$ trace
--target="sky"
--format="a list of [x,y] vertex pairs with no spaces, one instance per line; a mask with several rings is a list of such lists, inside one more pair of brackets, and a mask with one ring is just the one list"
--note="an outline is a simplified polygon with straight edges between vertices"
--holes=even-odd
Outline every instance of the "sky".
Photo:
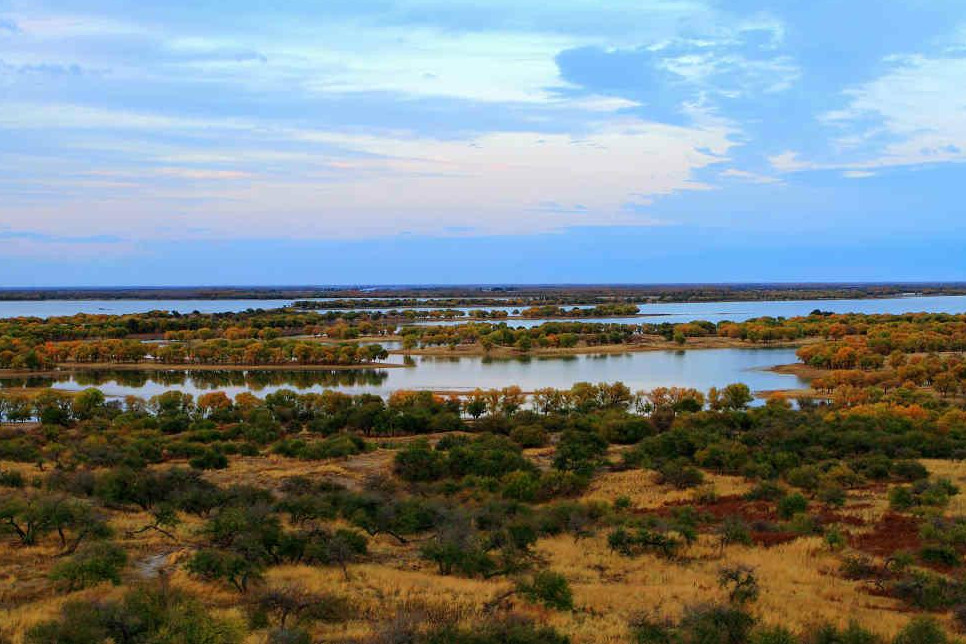
[[966,4],[960,0],[557,0],[325,0],[258,1],[0,0],[0,286],[84,285],[821,281],[966,280],[966,164]]

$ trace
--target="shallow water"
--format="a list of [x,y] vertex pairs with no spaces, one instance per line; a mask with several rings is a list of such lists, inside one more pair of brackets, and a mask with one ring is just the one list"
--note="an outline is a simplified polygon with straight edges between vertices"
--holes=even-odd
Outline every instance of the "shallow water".
[[[725,320],[738,322],[765,316],[788,318],[807,315],[817,309],[839,313],[896,314],[919,312],[946,313],[966,313],[966,296],[927,296],[877,299],[811,300],[781,301],[725,302],[644,304],[639,307],[642,316],[614,318],[574,318],[572,321],[638,324],[643,323],[678,323],[704,320],[717,323]],[[529,328],[550,321],[570,321],[568,318],[523,319],[506,320],[509,326]],[[464,321],[422,322],[418,324],[458,324]]]
[[[600,321],[633,323],[646,322],[684,322],[701,319],[716,322],[725,320],[740,321],[760,316],[789,317],[807,314],[816,309],[842,313],[903,313],[924,311],[929,312],[966,313],[966,296],[929,296],[873,299],[819,300],[642,304],[640,310],[648,317],[607,318]],[[26,316],[46,317],[72,315],[78,313],[124,314],[160,310],[176,311],[182,313],[197,311],[204,313],[243,311],[249,309],[270,309],[291,305],[293,300],[238,299],[234,300],[55,300],[33,301],[0,301],[0,318]],[[510,311],[526,307],[455,307],[465,311],[478,309]],[[547,320],[509,320],[512,325],[533,326]],[[468,321],[465,319],[448,323],[458,323]],[[390,309],[371,309],[383,312]]]
[[634,390],[666,386],[688,386],[702,390],[735,382],[745,382],[754,390],[795,389],[806,384],[796,376],[765,371],[768,367],[796,362],[795,349],[713,349],[682,351],[657,351],[615,354],[592,354],[562,357],[518,359],[491,359],[479,357],[417,356],[411,360],[411,368],[349,370],[207,371],[125,371],[109,370],[67,374],[54,378],[42,376],[0,379],[2,387],[48,386],[77,391],[94,385],[110,396],[132,395],[147,397],[175,388],[196,395],[208,391],[221,390],[233,395],[247,390],[262,395],[285,387],[305,392],[336,389],[351,393],[372,393],[384,395],[399,389],[424,389],[458,391],[516,385],[527,391],[542,387],[568,388],[577,382],[609,382],[622,381]]

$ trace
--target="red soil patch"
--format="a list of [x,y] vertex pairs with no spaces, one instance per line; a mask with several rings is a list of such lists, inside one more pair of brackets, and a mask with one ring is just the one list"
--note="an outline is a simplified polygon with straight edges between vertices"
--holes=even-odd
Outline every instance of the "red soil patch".
[[919,533],[920,523],[918,519],[890,512],[884,515],[871,532],[853,537],[850,544],[855,548],[873,555],[884,557],[890,557],[894,552],[903,550],[912,551],[919,550],[921,543]]
[[[763,523],[775,524],[779,522],[774,502],[749,500],[739,495],[719,497],[715,502],[694,506],[699,513],[712,516],[716,523],[730,517],[738,517],[750,525],[752,541],[758,545],[768,547],[792,541],[803,535],[795,532],[761,529]],[[839,523],[852,526],[865,526],[865,521],[858,517],[842,514],[829,509],[823,509],[814,515],[824,525]],[[665,506],[657,511],[657,515],[668,516],[673,508],[691,505],[686,502],[676,502]]]
[[751,537],[753,542],[757,545],[764,547],[770,547],[793,541],[803,535],[793,532],[752,532]]

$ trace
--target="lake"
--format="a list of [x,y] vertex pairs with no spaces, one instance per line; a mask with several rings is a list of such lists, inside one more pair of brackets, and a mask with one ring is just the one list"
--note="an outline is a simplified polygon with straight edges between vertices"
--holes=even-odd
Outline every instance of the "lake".
[[[966,313],[966,296],[928,296],[878,299],[817,300],[641,304],[641,311],[648,317],[607,318],[596,321],[628,323],[653,322],[686,322],[698,319],[716,322],[724,320],[740,321],[761,316],[788,317],[806,315],[816,308],[839,313],[894,313],[923,312]],[[270,309],[291,305],[294,300],[269,300],[249,299],[227,300],[76,300],[0,301],[0,318],[26,316],[47,317],[72,315],[78,313],[122,314],[161,310],[189,313],[196,310],[205,313],[243,311],[249,309]],[[480,309],[509,311],[524,307],[457,307],[465,311]],[[512,325],[534,326],[547,320],[509,320]],[[436,323],[453,325],[467,320]]]
[[568,388],[580,381],[596,383],[622,381],[634,390],[675,385],[693,387],[704,391],[711,387],[743,382],[755,390],[804,388],[805,382],[793,375],[780,374],[765,370],[771,366],[796,362],[795,349],[710,349],[683,351],[661,351],[516,359],[495,359],[480,357],[418,356],[410,360],[414,367],[389,369],[284,371],[225,371],[157,370],[133,371],[107,370],[58,375],[0,379],[2,387],[33,387],[52,386],[67,390],[79,390],[96,385],[108,396],[132,395],[149,397],[169,389],[176,389],[196,395],[208,391],[221,390],[233,395],[247,390],[262,396],[285,387],[304,392],[336,389],[355,394],[365,392],[386,395],[397,389],[419,389],[469,391],[475,388],[500,388],[515,384],[527,391],[542,387]]
[[[920,312],[947,313],[966,313],[966,296],[928,296],[876,299],[810,300],[776,301],[720,302],[646,304],[640,305],[641,317],[512,319],[506,321],[508,325],[530,328],[551,321],[577,321],[636,324],[645,323],[676,323],[704,320],[716,323],[727,320],[737,322],[765,316],[788,318],[807,315],[816,309],[838,313],[897,314]],[[418,322],[419,325],[446,325],[461,324],[464,320],[436,322]]]

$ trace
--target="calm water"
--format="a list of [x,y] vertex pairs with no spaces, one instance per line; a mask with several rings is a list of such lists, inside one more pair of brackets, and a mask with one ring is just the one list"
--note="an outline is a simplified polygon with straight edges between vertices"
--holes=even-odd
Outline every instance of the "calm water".
[[134,395],[148,397],[173,388],[197,395],[206,391],[221,390],[233,395],[246,390],[262,395],[285,387],[305,391],[320,391],[327,388],[354,393],[368,392],[384,395],[398,389],[471,390],[475,388],[498,388],[515,384],[528,391],[541,387],[568,388],[577,382],[624,382],[633,389],[649,389],[659,386],[690,386],[701,390],[743,381],[754,390],[792,389],[804,386],[804,382],[795,376],[764,371],[766,367],[796,362],[794,349],[716,349],[708,350],[640,352],[636,353],[502,360],[473,357],[449,357],[423,356],[412,359],[413,367],[346,371],[321,370],[315,371],[104,371],[66,375],[55,378],[39,377],[0,380],[3,387],[52,386],[68,390],[78,390],[97,385],[108,396]]
[[0,318],[30,316],[43,318],[74,315],[79,313],[116,315],[160,310],[187,313],[198,311],[203,313],[232,312],[244,311],[248,309],[269,309],[282,307],[291,304],[292,300],[275,300],[242,299],[238,300],[54,300],[32,301],[0,301]]
[[[715,322],[725,320],[740,321],[760,316],[788,317],[806,315],[816,308],[839,313],[886,313],[931,312],[966,313],[966,296],[930,296],[880,299],[681,303],[641,305],[641,312],[651,317],[609,318],[605,321],[635,323],[643,321],[685,322],[699,319]],[[196,310],[204,313],[245,311],[250,308],[272,309],[290,305],[294,300],[274,300],[241,299],[237,300],[57,300],[35,301],[0,301],[0,317],[34,316],[39,317],[64,316],[80,313],[122,314],[161,310],[189,313]],[[533,326],[546,320],[511,320],[514,325]],[[458,307],[465,311],[482,308],[511,311],[516,307]]]
[[[895,314],[918,312],[949,313],[966,313],[966,296],[930,296],[880,299],[814,300],[778,301],[645,304],[639,307],[643,317],[605,318],[600,319],[584,318],[574,320],[615,323],[677,323],[704,320],[716,323],[727,320],[738,322],[763,316],[780,317],[791,317],[807,315],[816,309],[838,313]],[[533,327],[549,321],[565,321],[566,317],[552,319],[506,320],[510,326]],[[418,324],[458,324],[462,321],[422,322]]]

